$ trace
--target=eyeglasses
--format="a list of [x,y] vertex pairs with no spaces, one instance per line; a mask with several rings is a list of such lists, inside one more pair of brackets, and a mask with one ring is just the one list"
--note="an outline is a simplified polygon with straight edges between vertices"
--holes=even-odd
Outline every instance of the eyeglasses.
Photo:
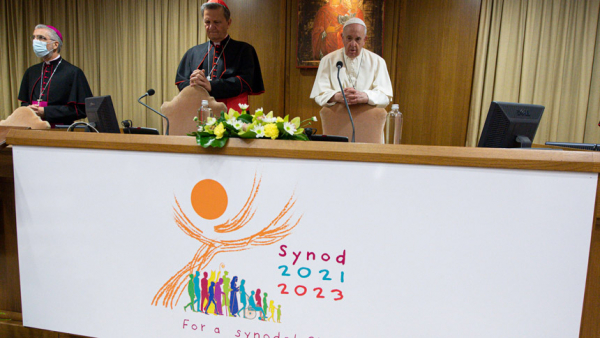
[[50,41],[54,41],[54,40],[46,38],[45,36],[39,35],[33,35],[29,38],[31,38],[31,40],[38,40],[43,42]]

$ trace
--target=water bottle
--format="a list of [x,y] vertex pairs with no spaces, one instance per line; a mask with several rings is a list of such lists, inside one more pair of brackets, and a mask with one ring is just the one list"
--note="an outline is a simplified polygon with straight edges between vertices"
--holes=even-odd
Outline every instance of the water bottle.
[[207,100],[202,100],[201,106],[198,110],[198,117],[201,122],[206,123],[208,117],[213,117],[212,114],[212,110],[209,108]]
[[385,132],[385,144],[400,144],[401,142],[403,119],[402,113],[399,110],[399,104],[393,104],[392,109],[387,115],[386,119]]

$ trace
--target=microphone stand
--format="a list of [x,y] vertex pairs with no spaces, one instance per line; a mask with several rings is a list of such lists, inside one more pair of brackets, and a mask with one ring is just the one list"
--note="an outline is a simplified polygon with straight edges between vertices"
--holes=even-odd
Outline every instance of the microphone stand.
[[335,65],[338,69],[337,76],[338,81],[344,101],[346,107],[348,112],[352,127],[352,137],[351,142],[355,143],[355,128],[352,116],[349,107],[340,78],[340,71],[343,65],[344,64],[340,61]]
[[166,120],[167,124],[165,135],[169,135],[169,122],[168,118],[159,112],[145,104],[146,103],[141,102],[141,99],[149,95],[149,93],[147,92],[138,99],[138,102],[147,108],[159,115]]

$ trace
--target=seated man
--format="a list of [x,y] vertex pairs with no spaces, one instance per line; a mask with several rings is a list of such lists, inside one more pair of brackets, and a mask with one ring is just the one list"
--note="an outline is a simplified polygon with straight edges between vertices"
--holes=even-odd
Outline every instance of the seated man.
[[85,105],[85,98],[93,96],[87,80],[82,70],[61,58],[60,53],[63,44],[61,33],[54,27],[39,24],[35,27],[32,38],[34,53],[44,61],[27,69],[22,80],[18,97],[22,106],[27,106],[35,111],[40,118],[49,122],[53,128],[57,124],[71,124],[76,120],[86,118]]
[[379,107],[386,107],[392,99],[393,91],[391,82],[384,59],[374,53],[363,48],[367,37],[367,29],[365,23],[360,18],[351,18],[344,25],[342,36],[344,47],[326,55],[321,60],[310,97],[321,106],[330,106],[344,101],[338,82],[336,62],[342,61],[344,66],[340,71],[340,79],[349,105],[362,104],[368,104]]
[[211,0],[201,6],[205,28],[210,41],[193,47],[186,52],[181,61],[177,71],[176,84],[180,91],[189,85],[202,87],[218,101],[226,104],[228,108],[239,110],[239,103],[248,104],[248,94],[257,95],[265,92],[258,58],[254,48],[250,44],[232,39],[227,32],[231,23],[230,12],[226,4],[221,0]]

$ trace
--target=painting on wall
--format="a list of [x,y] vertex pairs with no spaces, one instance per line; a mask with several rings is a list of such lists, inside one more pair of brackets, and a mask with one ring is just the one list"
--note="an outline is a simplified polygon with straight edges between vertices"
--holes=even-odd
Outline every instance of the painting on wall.
[[297,68],[317,68],[321,58],[331,52],[343,47],[342,36],[342,29],[345,22],[350,19],[356,17],[362,19],[367,27],[367,38],[365,48],[372,51],[381,56],[383,50],[384,0],[299,0],[298,23]]

